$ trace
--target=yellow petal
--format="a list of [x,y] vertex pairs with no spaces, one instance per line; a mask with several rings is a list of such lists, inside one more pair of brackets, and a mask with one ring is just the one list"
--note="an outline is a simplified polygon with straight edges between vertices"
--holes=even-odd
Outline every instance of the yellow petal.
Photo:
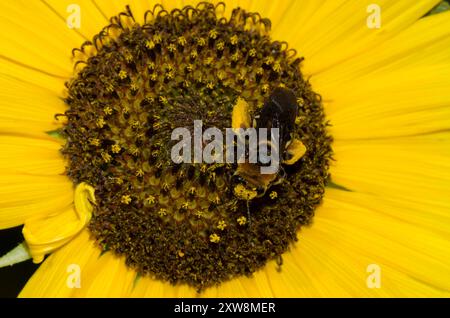
[[[441,297],[448,296],[450,291],[450,267],[447,256],[450,250],[450,243],[449,236],[443,236],[385,215],[372,211],[373,201],[366,202],[366,206],[362,207],[352,204],[352,193],[336,190],[328,190],[324,204],[317,212],[313,228],[302,231],[299,247],[296,253],[296,263],[302,268],[310,262],[314,261],[309,276],[317,282],[326,282],[325,278],[331,273],[331,283],[336,282],[347,290],[351,296],[389,296],[393,297],[412,296],[428,297],[432,296]],[[377,264],[381,269],[381,288],[368,288],[366,281],[368,276],[367,267],[371,264]],[[332,289],[326,294],[340,296],[336,289]]]
[[337,183],[353,191],[367,194],[371,194],[391,199],[401,199],[433,207],[438,207],[438,212],[450,207],[447,194],[450,187],[450,154],[449,150],[450,136],[449,132],[440,134],[411,138],[400,138],[396,139],[336,142],[334,146],[336,161],[331,170],[332,180]]
[[[448,59],[450,56],[448,49],[450,42],[450,12],[445,12],[440,14],[434,15],[421,19],[408,28],[404,30],[391,39],[385,41],[374,49],[340,63],[334,67],[313,77],[311,82],[321,90],[332,85],[336,88],[336,84],[342,89],[346,88],[344,85],[350,81],[354,82],[360,78],[371,77],[374,73],[378,74],[382,72],[398,71],[406,67],[436,67],[442,65],[448,65]],[[342,94],[346,94],[354,90],[347,88]]]
[[[152,297],[157,298],[168,297],[166,298],[176,297],[176,288],[168,283],[147,277],[141,277],[135,280],[129,297],[136,297],[141,298],[145,297],[148,298]],[[195,297],[195,291],[192,287],[191,297]]]
[[85,183],[81,183],[75,188],[74,205],[70,207],[64,212],[49,216],[31,218],[26,220],[23,230],[23,234],[32,256],[35,263],[41,263],[45,255],[50,253],[64,245],[74,238],[87,224],[90,220],[93,208],[92,206],[95,202],[94,189]]
[[22,224],[30,217],[49,215],[63,211],[73,202],[73,186],[71,181],[65,176],[40,176],[28,175],[6,174],[2,173],[0,176],[0,229],[17,226]]
[[[423,0],[412,3],[408,0],[382,0],[375,3],[370,0],[340,0],[323,2],[311,0],[296,1],[283,17],[280,24],[274,32],[273,37],[278,40],[286,40],[289,45],[297,50],[300,56],[305,56],[303,71],[308,75],[313,75],[321,72],[341,62],[368,51],[379,51],[379,44],[394,36],[411,25],[437,4],[440,0]],[[381,10],[381,29],[372,29],[367,26],[367,20],[371,14],[368,10],[369,5],[377,4]]]
[[[0,97],[2,101],[0,105],[0,134],[30,135],[34,137],[41,138],[43,132],[57,129],[62,124],[53,117],[57,113],[63,113],[65,109],[64,102],[60,99],[56,93],[38,86],[33,83],[27,82],[28,79],[36,75],[38,73],[10,64],[12,68],[7,70],[8,73],[14,74],[14,76],[0,75]],[[40,85],[46,85],[51,77],[44,75],[40,78],[38,76],[34,79],[41,79]],[[22,73],[27,78],[20,79]],[[63,86],[63,82],[58,80],[59,85]],[[0,59],[0,65],[2,64]]]
[[8,173],[46,175],[55,175],[62,174],[65,170],[65,163],[59,151],[62,145],[61,142],[43,134],[42,139],[18,137],[19,136],[8,136],[0,135],[0,164],[0,172]]
[[90,279],[83,270],[87,263],[92,260],[97,261],[101,252],[89,238],[89,232],[86,230],[83,231],[75,238],[71,242],[49,256],[34,274],[19,295],[21,297],[72,297],[76,291],[78,285],[73,283],[75,282],[79,273],[79,287],[83,287],[85,279]]
[[68,78],[72,73],[73,66],[70,52],[72,48],[79,46],[84,39],[73,30],[68,28],[65,17],[70,14],[66,13],[62,16],[58,16],[44,1],[16,1],[14,2],[2,2],[0,9],[2,16],[0,20],[0,26],[2,30],[8,30],[0,34],[1,52],[0,59],[4,59],[25,65],[30,68],[38,69],[56,76]]
[[80,289],[75,289],[74,297],[87,297],[91,298],[96,297],[129,297],[136,277],[136,272],[133,270],[125,266],[124,259],[116,256],[112,252],[108,252],[97,258],[92,257],[86,265],[81,268],[85,278]]
[[450,125],[450,93],[447,88],[450,84],[450,64],[434,67],[417,67],[412,65],[402,70],[394,72],[381,72],[368,77],[359,79],[342,87],[330,87],[326,89],[325,107],[331,124],[330,132],[336,140],[395,137],[400,136],[411,136],[430,133],[448,129]]
[[[66,51],[69,50],[69,54],[72,48],[81,46],[84,40],[88,40],[92,41],[92,37],[100,32],[102,28],[109,24],[109,17],[104,16],[97,4],[98,1],[78,0],[76,2],[69,0],[44,0],[46,5],[53,13],[53,14],[66,20],[76,11],[71,6],[75,4],[79,6],[80,18],[80,28],[69,30],[72,32],[77,33],[82,36],[74,47],[65,46]],[[111,4],[117,1],[110,1]],[[65,28],[68,28],[66,24]]]

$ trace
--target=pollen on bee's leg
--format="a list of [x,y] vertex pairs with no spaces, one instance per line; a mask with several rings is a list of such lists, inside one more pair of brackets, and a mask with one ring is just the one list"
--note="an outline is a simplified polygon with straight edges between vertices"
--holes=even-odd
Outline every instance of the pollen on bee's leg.
[[294,164],[304,156],[307,150],[305,146],[300,140],[296,139],[295,139],[290,142],[290,143],[286,151],[289,157],[287,159],[283,160],[283,164],[290,165]]
[[248,103],[243,99],[239,97],[236,102],[236,103],[233,108],[232,115],[232,128],[235,129],[243,128],[243,129],[251,127],[251,120],[249,112],[250,110]]
[[[100,247],[125,257],[126,264],[141,274],[173,283],[184,283],[201,289],[241,275],[249,275],[286,251],[299,227],[310,222],[315,208],[322,198],[331,152],[331,139],[326,132],[326,122],[320,100],[301,73],[295,52],[286,45],[270,39],[270,21],[238,8],[234,9],[228,21],[216,15],[224,6],[204,2],[195,7],[187,6],[167,13],[160,4],[146,14],[145,24],[139,26],[129,9],[112,19],[110,24],[90,42],[73,51],[77,73],[67,84],[66,111],[64,125],[59,132],[67,141],[61,150],[68,163],[66,173],[76,185],[86,181],[95,191],[95,202],[88,228]],[[174,142],[171,137],[175,128],[194,127],[194,121],[202,120],[204,130],[215,127],[225,134],[227,128],[251,128],[270,94],[279,87],[287,87],[300,101],[298,119],[292,133],[294,140],[287,150],[299,164],[290,166],[281,182],[274,182],[275,175],[254,178],[263,183],[264,187],[236,184],[233,178],[248,171],[236,163],[191,164],[172,162],[171,152]],[[295,139],[304,144],[309,151],[302,153]]]

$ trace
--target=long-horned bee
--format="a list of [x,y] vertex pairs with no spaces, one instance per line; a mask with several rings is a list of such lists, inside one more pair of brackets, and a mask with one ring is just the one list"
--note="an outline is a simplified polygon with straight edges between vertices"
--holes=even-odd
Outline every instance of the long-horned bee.
[[[266,128],[269,133],[269,138],[262,140],[258,140],[258,153],[263,149],[276,154],[282,164],[291,165],[298,161],[305,154],[306,149],[301,141],[293,137],[293,133],[295,126],[295,122],[298,112],[298,106],[296,98],[293,92],[289,89],[281,87],[274,89],[264,104],[260,112],[252,120],[248,103],[239,98],[233,109],[232,118],[232,126],[234,129],[261,128]],[[281,165],[277,165],[277,169],[271,173],[261,173],[261,168],[265,165],[261,162],[253,163],[247,161],[239,163],[233,178],[234,186],[233,190],[236,197],[243,200],[249,201],[257,197],[263,196],[269,187],[282,181],[285,173]],[[278,131],[276,141],[272,133],[274,127]]]

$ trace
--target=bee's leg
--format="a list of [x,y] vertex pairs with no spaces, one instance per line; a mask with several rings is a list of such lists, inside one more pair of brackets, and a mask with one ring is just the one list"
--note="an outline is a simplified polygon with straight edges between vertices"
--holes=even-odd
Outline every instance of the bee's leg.
[[287,159],[283,160],[283,164],[290,165],[292,165],[298,161],[304,155],[306,151],[306,147],[304,145],[301,141],[297,139],[293,139],[289,144],[286,150],[287,155]]
[[270,185],[278,185],[282,183],[285,179],[287,175],[286,171],[280,165],[280,167],[276,180]]

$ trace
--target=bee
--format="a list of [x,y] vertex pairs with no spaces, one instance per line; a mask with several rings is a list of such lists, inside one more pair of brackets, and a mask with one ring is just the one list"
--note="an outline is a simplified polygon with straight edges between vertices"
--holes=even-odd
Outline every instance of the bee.
[[[278,156],[281,160],[281,164],[291,165],[298,161],[306,152],[306,148],[300,140],[294,138],[293,133],[295,126],[295,120],[298,114],[298,107],[297,100],[292,90],[285,88],[278,87],[273,90],[260,111],[252,120],[248,103],[240,97],[233,109],[232,116],[232,126],[234,129],[239,128],[267,128],[269,132],[271,128],[277,128],[279,133],[279,138],[278,147],[274,147],[270,138],[266,141],[260,141],[258,145],[258,152],[261,147],[262,143],[266,143],[265,148],[271,151],[279,151]],[[234,195],[239,199],[249,201],[255,198],[263,196],[271,186],[283,182],[285,175],[285,171],[280,165],[275,173],[267,174],[261,174],[261,164],[245,162],[239,163],[232,179]]]

